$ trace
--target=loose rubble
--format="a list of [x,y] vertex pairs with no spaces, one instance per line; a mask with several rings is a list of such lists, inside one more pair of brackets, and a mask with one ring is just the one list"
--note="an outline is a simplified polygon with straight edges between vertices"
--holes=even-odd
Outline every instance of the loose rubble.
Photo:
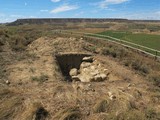
[[84,57],[80,66],[80,69],[79,70],[75,68],[71,69],[69,73],[73,81],[89,82],[98,82],[106,80],[108,77],[108,72],[106,75],[106,69],[103,69],[99,63],[95,60],[93,60],[93,57]]

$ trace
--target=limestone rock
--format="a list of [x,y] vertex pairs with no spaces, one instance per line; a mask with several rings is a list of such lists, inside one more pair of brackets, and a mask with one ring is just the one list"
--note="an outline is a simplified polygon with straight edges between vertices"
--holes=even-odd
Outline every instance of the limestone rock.
[[100,75],[103,81],[104,80],[108,77],[107,76],[106,74],[100,74]]
[[[94,62],[93,59],[92,57],[84,57],[83,60],[83,62],[81,63],[79,71],[76,69],[75,68],[71,69],[70,73],[69,73],[72,78],[74,81],[89,82],[96,82],[105,81],[103,80],[107,79],[107,77],[108,75],[104,73],[104,69],[100,63],[98,63],[95,59]],[[93,61],[92,63],[91,61],[92,61]]]
[[93,57],[84,57],[83,60],[85,62],[93,62]]
[[83,69],[84,68],[90,67],[91,65],[91,63],[87,62],[82,62],[81,66],[79,67]]
[[74,69],[71,69],[69,73],[71,77],[72,76],[77,76],[78,74],[78,70],[76,68],[72,68]]
[[80,76],[72,76],[72,80],[75,81],[81,81],[79,77]]
[[10,83],[7,79],[5,82],[8,86]]
[[95,76],[101,73],[97,70],[93,70],[95,71],[91,71],[91,75]]
[[79,77],[81,82],[91,82],[95,79],[91,76],[87,75],[84,75]]
[[116,99],[116,97],[112,92],[108,92],[109,98],[112,100]]
[[116,98],[116,96],[115,95],[111,95],[109,98],[112,100],[115,100]]
[[97,75],[94,77],[95,81],[100,82],[98,81],[102,81],[102,77],[99,75]]

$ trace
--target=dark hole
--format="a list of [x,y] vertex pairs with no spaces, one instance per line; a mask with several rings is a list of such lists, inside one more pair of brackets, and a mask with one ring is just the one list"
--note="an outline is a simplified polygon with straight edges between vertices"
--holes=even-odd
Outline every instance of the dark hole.
[[42,107],[40,107],[36,112],[36,116],[35,120],[45,120],[46,116],[47,118],[48,112]]
[[62,73],[65,78],[65,80],[71,82],[72,80],[71,81],[71,76],[69,74],[70,70],[73,68],[79,69],[82,62],[82,60],[84,57],[88,57],[92,55],[89,54],[58,54],[60,55],[56,55],[56,58]]

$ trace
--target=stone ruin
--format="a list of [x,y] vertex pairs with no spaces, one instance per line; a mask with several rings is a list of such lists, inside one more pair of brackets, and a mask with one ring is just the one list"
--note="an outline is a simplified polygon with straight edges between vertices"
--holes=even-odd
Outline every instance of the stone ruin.
[[79,54],[72,53],[68,54],[60,54],[56,55],[56,58],[62,72],[63,76],[64,76],[66,81],[73,81],[90,82],[98,82],[106,80],[108,78],[108,74],[106,73],[107,69],[104,69],[98,61],[94,59],[92,55],[88,54]]

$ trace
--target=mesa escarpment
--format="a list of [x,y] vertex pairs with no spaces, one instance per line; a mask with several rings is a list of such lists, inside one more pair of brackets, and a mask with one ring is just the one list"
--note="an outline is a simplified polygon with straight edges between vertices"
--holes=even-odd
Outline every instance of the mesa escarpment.
[[85,22],[89,23],[104,22],[125,22],[129,20],[125,19],[110,19],[106,18],[102,19],[86,18],[43,18],[45,19],[41,18],[38,19],[34,18],[36,19],[32,18],[34,19],[19,19],[14,22],[13,22],[8,25],[16,25],[31,24],[58,24],[73,23],[85,23]]
[[100,23],[113,22],[117,22],[119,23],[124,22],[128,23],[137,22],[141,23],[142,22],[156,22],[154,23],[158,22],[156,23],[160,22],[159,20],[130,20],[121,18],[117,19],[119,18],[38,18],[40,19],[36,18],[27,18],[29,19],[25,18],[27,19],[17,19],[17,20],[13,22],[8,24],[9,25],[13,26],[16,25],[33,24],[52,24],[61,26],[65,26],[67,22],[68,23],[72,23],[74,24],[79,23],[77,24],[84,23]]

